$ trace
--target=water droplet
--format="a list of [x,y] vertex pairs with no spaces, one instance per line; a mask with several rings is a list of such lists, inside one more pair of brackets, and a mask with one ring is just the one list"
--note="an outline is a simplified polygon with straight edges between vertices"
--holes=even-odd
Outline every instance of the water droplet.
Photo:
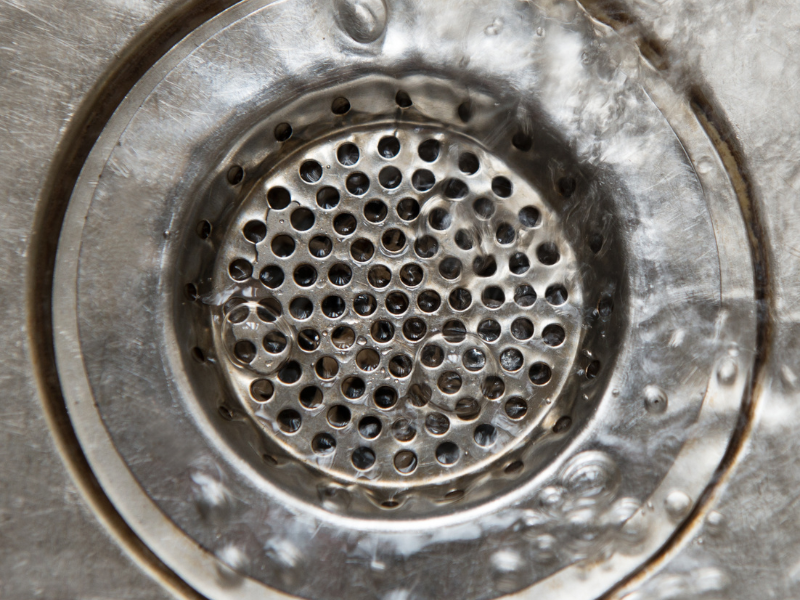
[[665,509],[670,517],[677,521],[685,517],[691,508],[692,502],[689,496],[684,492],[676,490],[670,493],[665,500]]
[[726,358],[721,361],[717,371],[717,375],[720,382],[725,385],[729,385],[735,382],[738,371],[738,368],[735,362],[731,358]]
[[336,0],[335,6],[338,23],[342,29],[356,41],[362,43],[372,42],[379,38],[385,29],[387,17],[387,11],[384,0]]
[[718,535],[726,527],[726,520],[723,514],[717,511],[711,511],[706,518],[706,528],[709,534],[714,535]]
[[644,390],[644,399],[645,409],[652,414],[661,414],[665,412],[667,408],[668,400],[666,393],[660,388],[654,385],[647,385]]
[[366,344],[367,342],[366,338],[362,337],[364,336],[359,336],[357,340],[357,343],[362,346]]

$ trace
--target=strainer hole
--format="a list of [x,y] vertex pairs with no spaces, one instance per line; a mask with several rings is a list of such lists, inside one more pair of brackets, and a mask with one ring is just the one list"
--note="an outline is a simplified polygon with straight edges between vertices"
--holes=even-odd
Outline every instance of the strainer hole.
[[274,136],[277,142],[284,142],[291,138],[293,131],[291,125],[285,122],[277,125],[274,130]]
[[492,286],[485,288],[480,299],[487,308],[496,309],[503,305],[505,301],[505,295],[502,289],[496,286]]
[[409,306],[409,301],[407,296],[401,292],[396,291],[388,294],[385,301],[385,304],[387,311],[394,315],[399,315],[405,313]]
[[251,397],[257,402],[267,402],[274,396],[274,385],[269,379],[258,379],[253,381],[250,388]]
[[452,395],[458,393],[462,386],[462,377],[456,372],[452,371],[448,371],[441,374],[437,382],[437,386],[441,392],[448,395]]
[[425,235],[417,239],[414,246],[416,254],[421,258],[432,258],[437,253],[439,245],[435,238],[429,235]]
[[515,289],[514,298],[517,305],[523,308],[527,308],[533,305],[537,299],[537,295],[533,287],[529,285],[520,285]]
[[435,452],[436,460],[441,464],[445,466],[450,466],[456,463],[460,456],[460,450],[457,445],[451,442],[444,442],[438,446]]
[[398,187],[402,180],[402,174],[396,167],[388,166],[381,169],[378,178],[379,182],[384,189],[394,189]]
[[557,189],[559,193],[562,197],[568,198],[572,196],[576,190],[577,186],[577,183],[575,178],[567,176],[559,179],[557,185]]
[[357,220],[351,213],[341,213],[334,218],[333,223],[334,230],[340,235],[345,236],[351,235],[357,229]]
[[293,384],[300,380],[302,373],[302,367],[295,361],[289,361],[278,371],[278,379],[285,384]]
[[311,255],[316,258],[325,258],[331,253],[333,245],[331,240],[326,236],[315,236],[309,241],[308,248]]
[[232,279],[239,281],[243,281],[251,277],[253,269],[252,264],[248,261],[244,259],[236,259],[230,263],[228,271]]
[[447,257],[442,260],[439,265],[439,273],[444,279],[452,281],[457,279],[460,277],[462,270],[462,264],[460,260],[454,257]]
[[497,436],[497,431],[495,427],[490,424],[481,424],[475,428],[473,437],[477,445],[484,447],[490,447],[496,442]]
[[393,339],[395,330],[393,325],[389,322],[384,320],[379,320],[374,322],[370,328],[371,337],[378,343],[387,343]]
[[272,239],[271,248],[273,253],[276,257],[283,258],[291,256],[295,249],[295,241],[287,235],[279,235]]
[[381,241],[384,248],[389,252],[396,253],[401,251],[406,245],[406,235],[399,229],[393,228],[384,232],[381,237]]
[[312,228],[316,220],[313,212],[306,208],[298,208],[293,211],[290,218],[290,221],[293,228],[298,231],[306,231]]
[[443,325],[442,332],[443,338],[449,343],[454,344],[461,343],[466,337],[466,328],[463,322],[456,320],[449,320]]
[[517,460],[510,463],[505,467],[504,472],[509,475],[514,475],[520,472],[524,466],[524,462]]
[[329,380],[334,378],[339,372],[339,364],[333,357],[327,356],[323,356],[315,363],[315,371],[318,377],[324,380]]
[[362,371],[369,372],[375,371],[378,367],[380,363],[380,355],[374,349],[363,349],[357,354],[356,361],[357,365]]
[[406,339],[412,342],[420,341],[425,335],[427,331],[427,326],[422,319],[414,317],[405,321],[403,325],[403,334]]
[[316,202],[319,207],[326,210],[330,210],[338,206],[340,199],[340,194],[338,190],[330,186],[326,186],[319,189],[316,195]]
[[391,271],[384,265],[375,265],[368,272],[367,279],[370,284],[377,289],[382,289],[388,286],[391,280]]
[[522,253],[518,252],[513,254],[509,259],[509,268],[512,273],[516,275],[524,274],[530,267],[530,262],[527,256]]
[[511,196],[513,189],[512,183],[508,178],[501,176],[497,176],[492,179],[491,186],[492,190],[498,197],[505,198]]
[[319,332],[313,329],[303,329],[298,334],[297,339],[297,343],[301,350],[307,352],[311,352],[315,350],[319,347],[321,340]]
[[331,335],[331,341],[334,346],[335,347],[340,350],[344,350],[350,348],[355,342],[356,337],[353,329],[346,326],[340,326],[335,328]]
[[444,359],[444,351],[438,345],[430,344],[424,347],[420,354],[420,360],[423,365],[430,368],[435,368],[440,366]]
[[377,301],[371,294],[364,293],[356,295],[353,302],[355,312],[362,317],[368,316],[374,313],[377,307]]
[[566,431],[570,428],[572,423],[572,419],[568,416],[563,416],[558,419],[553,428],[553,433],[562,433]]
[[418,202],[412,198],[403,198],[398,204],[396,210],[399,217],[405,221],[412,221],[416,219],[420,212],[420,207]]
[[399,90],[395,97],[395,101],[397,105],[401,108],[410,108],[412,105],[412,100],[409,94],[403,90]]
[[334,437],[327,433],[319,433],[312,439],[312,449],[316,454],[327,455],[335,451],[336,441]]
[[601,250],[603,246],[604,240],[602,235],[598,233],[594,233],[589,235],[588,242],[589,248],[594,254],[598,254]]
[[402,474],[410,474],[416,469],[418,462],[417,456],[414,452],[407,450],[403,450],[396,454],[393,462],[396,470]]
[[438,159],[441,145],[439,141],[434,139],[428,139],[420,144],[418,148],[418,154],[422,160],[429,162],[433,162]]
[[388,208],[385,203],[379,200],[370,200],[365,206],[363,212],[366,219],[372,223],[380,223],[386,219],[388,212]]
[[532,137],[521,130],[518,130],[512,137],[512,145],[519,150],[523,152],[529,151],[532,147]]
[[457,112],[458,116],[462,122],[466,123],[470,121],[472,117],[472,106],[471,101],[467,100],[458,105]]
[[228,170],[226,176],[228,183],[233,186],[237,185],[243,181],[244,175],[244,171],[242,167],[238,165],[232,165]]
[[266,334],[262,340],[262,344],[266,352],[273,354],[279,354],[287,347],[287,339],[285,335],[279,331],[271,331]]
[[484,197],[480,197],[475,200],[472,206],[474,211],[478,217],[485,220],[490,218],[495,213],[495,207],[493,202],[489,199]]
[[527,402],[523,399],[519,397],[515,397],[508,400],[505,405],[505,411],[509,418],[516,420],[523,418],[527,412],[528,408]]
[[340,145],[337,150],[337,161],[344,166],[349,167],[355,165],[358,161],[360,157],[360,152],[357,146],[352,143],[347,142]]
[[196,285],[192,283],[187,283],[184,288],[185,296],[186,294],[187,299],[193,302],[198,299],[198,291]]
[[455,238],[455,242],[458,247],[463,250],[471,250],[474,245],[474,240],[472,234],[468,231],[464,229],[461,229],[456,232]]
[[542,362],[535,362],[529,369],[529,378],[531,382],[537,385],[544,385],[550,381],[552,373],[550,367],[546,364]]
[[544,265],[550,266],[555,264],[560,258],[560,253],[557,246],[551,242],[547,242],[540,245],[537,249],[537,259]]
[[257,318],[266,323],[271,323],[277,320],[282,314],[282,307],[279,301],[274,298],[265,298],[259,302],[256,311]]
[[331,106],[331,110],[334,114],[339,115],[343,115],[350,111],[351,105],[348,99],[344,97],[336,97],[332,102]]
[[592,379],[596,378],[599,373],[601,365],[600,361],[594,360],[590,362],[585,371],[586,379]]
[[496,239],[499,244],[506,245],[511,244],[515,240],[516,236],[516,232],[514,228],[510,224],[506,223],[501,223],[498,227],[496,231]]
[[373,393],[373,400],[376,406],[381,409],[386,410],[390,409],[396,405],[398,398],[397,392],[393,388],[386,386],[381,386]]
[[218,406],[218,413],[220,417],[227,421],[234,421],[234,414],[232,410],[224,405]]
[[396,355],[390,359],[388,367],[390,373],[397,378],[404,378],[409,376],[413,369],[413,361],[407,356],[403,354]]
[[334,285],[338,287],[346,286],[352,280],[352,271],[350,267],[343,263],[339,263],[329,268],[328,277],[329,281]]
[[419,294],[417,301],[417,305],[422,312],[429,313],[433,313],[441,306],[441,298],[439,294],[432,290],[425,290]]
[[412,384],[409,389],[408,400],[412,406],[419,408],[428,404],[432,396],[432,391],[429,386],[422,384]]
[[552,347],[560,346],[564,341],[566,335],[564,329],[560,325],[554,324],[550,324],[545,327],[542,333],[542,338],[545,344]]
[[370,180],[364,173],[356,172],[347,177],[345,185],[346,189],[354,196],[362,196],[369,190],[370,184]]
[[568,293],[565,287],[559,283],[548,287],[545,292],[545,298],[549,304],[556,306],[564,304],[568,298]]
[[200,363],[204,363],[206,359],[204,353],[202,349],[198,347],[194,347],[191,352],[192,358]]
[[354,450],[351,461],[357,470],[368,470],[375,464],[375,454],[370,448],[362,447]]
[[358,428],[360,435],[366,439],[374,439],[378,437],[382,430],[382,426],[381,422],[377,417],[371,416],[366,416],[359,421]]
[[462,358],[462,363],[468,371],[475,372],[482,370],[486,363],[486,357],[483,351],[478,348],[473,348],[468,349],[464,354]]
[[421,283],[424,276],[424,271],[420,266],[414,263],[410,263],[403,266],[400,271],[400,279],[407,287],[415,287]]
[[510,327],[510,332],[515,339],[523,341],[531,338],[534,332],[534,325],[528,318],[520,317],[513,321]]
[[302,423],[302,417],[298,412],[292,409],[287,409],[282,411],[278,415],[278,421],[280,429],[285,433],[291,434],[299,431]]
[[343,380],[341,387],[342,393],[346,398],[353,400],[357,399],[364,395],[366,389],[366,385],[363,379],[356,377],[348,377]]
[[315,183],[321,179],[323,172],[322,166],[315,160],[307,160],[301,164],[299,173],[302,179],[307,183]]
[[323,314],[327,317],[333,319],[339,318],[344,314],[346,307],[344,300],[337,296],[328,296],[323,300],[321,305]]
[[466,197],[469,192],[467,184],[459,179],[453,178],[444,181],[444,195],[451,199],[457,200]]
[[473,175],[479,170],[480,166],[479,160],[475,154],[470,152],[464,152],[459,156],[458,167],[460,171],[468,175]]
[[351,419],[351,413],[350,409],[342,405],[334,405],[327,411],[327,420],[331,426],[338,429],[346,427],[349,423]]
[[477,256],[473,261],[473,271],[477,277],[490,277],[496,273],[497,269],[497,264],[495,258],[492,256]]
[[430,190],[434,185],[436,181],[434,174],[430,171],[426,169],[419,169],[414,172],[412,176],[412,185],[418,192],[425,192]]
[[425,427],[430,434],[438,436],[443,435],[450,429],[450,422],[448,417],[440,413],[431,413],[426,416],[425,423]]
[[494,376],[489,376],[484,379],[481,389],[483,396],[490,400],[498,400],[505,392],[505,386],[504,382],[500,377]]
[[395,439],[400,442],[408,442],[414,439],[416,435],[416,429],[410,421],[406,419],[397,419],[392,425],[392,434]]
[[290,314],[297,320],[306,320],[313,314],[313,304],[310,299],[303,297],[299,297],[294,299],[290,302],[289,309]]
[[317,278],[317,271],[310,265],[306,264],[302,264],[295,269],[293,277],[296,284],[301,287],[309,287],[314,284]]
[[374,246],[371,241],[364,238],[360,238],[351,244],[350,253],[352,258],[357,262],[367,262],[374,256]]
[[428,220],[431,227],[436,230],[441,231],[448,229],[452,222],[452,218],[449,212],[442,208],[434,208],[429,215]]
[[272,187],[267,194],[267,202],[271,209],[276,210],[281,210],[287,207],[291,201],[291,196],[289,191],[282,187]]
[[464,288],[457,288],[449,294],[448,301],[452,309],[459,312],[468,309],[472,302],[472,297],[470,291]]
[[600,317],[604,318],[608,318],[612,314],[614,305],[613,304],[613,299],[609,296],[601,296],[597,306],[597,310]]
[[528,228],[534,228],[539,224],[541,216],[540,211],[534,207],[530,206],[526,206],[521,209],[518,214],[518,218],[522,226]]
[[201,220],[198,224],[196,228],[196,232],[199,237],[204,240],[209,238],[212,231],[212,227],[209,221],[205,220]]
[[266,224],[260,221],[253,220],[246,223],[243,229],[243,236],[249,241],[255,244],[259,243],[266,237],[267,231]]
[[517,348],[509,348],[502,351],[500,355],[500,364],[503,369],[510,372],[515,372],[521,369],[524,363],[524,359],[522,354]]
[[501,330],[501,326],[497,321],[489,319],[483,321],[478,325],[477,332],[482,339],[487,342],[493,342],[500,338]]

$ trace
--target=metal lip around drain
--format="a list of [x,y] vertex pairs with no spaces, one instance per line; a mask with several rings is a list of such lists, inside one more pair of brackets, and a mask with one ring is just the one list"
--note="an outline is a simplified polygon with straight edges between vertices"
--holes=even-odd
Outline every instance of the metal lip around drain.
[[[646,560],[677,528],[715,470],[734,425],[748,370],[753,318],[749,260],[736,251],[747,243],[721,163],[685,108],[655,76],[646,73],[618,90],[641,101],[632,117],[646,126],[647,136],[630,140],[614,128],[598,132],[593,140],[608,151],[598,159],[588,147],[576,146],[582,169],[591,163],[606,179],[618,183],[608,217],[590,211],[609,199],[593,185],[576,194],[562,174],[571,164],[568,152],[547,162],[556,174],[546,194],[564,193],[564,227],[569,238],[592,216],[619,246],[627,269],[620,281],[628,336],[616,349],[616,363],[635,375],[601,371],[602,396],[574,397],[574,409],[592,416],[567,444],[549,446],[536,477],[522,480],[501,496],[453,497],[437,517],[412,521],[389,509],[369,519],[355,517],[336,499],[351,495],[347,485],[327,487],[315,506],[281,490],[280,473],[291,461],[266,468],[278,483],[272,484],[243,456],[249,440],[216,435],[220,414],[177,400],[193,397],[193,385],[210,386],[213,380],[178,343],[188,332],[180,318],[170,325],[174,308],[182,306],[185,280],[172,272],[177,243],[191,236],[174,217],[189,214],[197,182],[212,173],[212,190],[224,204],[230,156],[246,168],[259,161],[247,144],[209,156],[175,153],[170,164],[147,162],[157,156],[129,154],[129,148],[147,141],[143,148],[199,148],[208,134],[162,121],[163,132],[147,128],[148,111],[155,108],[147,84],[163,99],[201,74],[200,64],[226,63],[204,40],[233,41],[236,33],[269,31],[303,3],[278,4],[249,14],[249,3],[215,20],[177,47],[188,60],[158,63],[120,109],[93,153],[73,196],[59,248],[55,313],[58,366],[74,425],[92,467],[112,501],[146,544],[191,584],[211,597],[229,596],[232,579],[242,597],[275,592],[315,595],[289,577],[296,569],[330,560],[338,590],[374,579],[374,557],[338,568],[342,540],[357,537],[366,548],[381,542],[382,561],[402,557],[424,579],[432,595],[455,595],[467,587],[521,595],[593,597]],[[193,96],[184,94],[177,117],[218,111],[206,126],[223,128],[231,139],[230,114],[281,115],[262,101],[258,86],[233,63],[225,64],[230,86],[247,80],[249,93],[235,99],[212,95],[219,105],[192,112]],[[559,556],[541,554],[560,525],[580,522],[588,505],[599,515],[624,515],[601,535],[614,537],[616,553],[588,572],[579,561],[594,552],[594,541],[577,535],[559,539]],[[461,119],[464,130],[508,112],[511,105],[484,103],[478,90],[450,81],[440,103],[428,106],[432,120]],[[431,571],[429,527],[435,526],[444,552],[455,551],[479,529],[481,559],[469,577],[446,577]],[[546,114],[562,139],[581,141],[582,122],[608,123],[591,111],[577,120],[560,111],[551,89],[542,85],[532,114]],[[151,165],[139,191],[146,190],[133,228],[114,218],[114,185],[120,184],[118,165],[129,167],[129,183]],[[702,248],[717,253],[718,270],[681,253],[687,247],[658,233],[668,214],[678,221],[694,214],[695,252]],[[389,68],[378,55],[358,54],[338,36],[306,57],[309,64],[337,52],[370,73]],[[677,138],[694,161],[705,161],[695,177],[682,167],[680,206],[669,206],[675,195],[662,176],[666,168],[691,165]],[[641,451],[647,439],[672,461],[662,480],[652,481]],[[490,73],[478,57],[458,75],[491,82],[516,79],[498,63]],[[566,32],[551,20],[539,45],[563,35],[576,42],[600,35],[576,14],[582,30]],[[687,355],[695,357],[691,378],[651,379],[657,365],[683,366]],[[702,435],[702,446],[670,446],[661,431],[684,435],[688,426]],[[298,565],[279,563],[273,548],[290,545],[306,551]],[[346,96],[358,115],[358,100],[349,84],[317,93],[328,100]],[[615,153],[613,140],[640,141],[655,153]],[[644,284],[647,264],[661,264],[674,279],[650,279],[656,291]],[[394,78],[390,102],[401,85],[413,100],[417,78]],[[580,85],[589,94],[605,94],[590,68]],[[385,36],[417,38],[390,17]],[[582,351],[577,375],[585,381],[595,359]],[[249,523],[247,534],[231,536],[226,524],[234,518]],[[133,327],[118,315],[156,317],[157,323]],[[667,399],[667,410],[652,410],[655,384]],[[628,524],[643,537],[621,541],[615,537]],[[375,584],[388,591],[403,586],[391,576]],[[191,431],[199,422],[206,436],[175,435],[176,430]],[[577,198],[594,200],[576,220]],[[318,534],[330,540],[324,549],[307,543]],[[103,330],[108,314],[116,315],[116,330]],[[534,62],[546,81],[553,65]],[[178,175],[174,167],[192,157],[192,167]],[[740,324],[715,330],[716,317]],[[280,46],[254,50],[279,58]],[[431,68],[445,73],[448,53],[440,48],[443,63]],[[714,330],[722,333],[711,346],[702,344]],[[592,289],[594,272],[585,271],[585,289]],[[154,443],[135,446],[143,430]],[[513,38],[514,19],[505,18],[506,33]],[[639,84],[644,85],[657,107],[644,100]],[[527,159],[521,156],[509,166],[515,172]],[[230,412],[228,424],[238,428],[239,416]],[[423,16],[433,8],[405,7]],[[307,32],[297,32],[299,45],[308,42]],[[432,14],[414,23],[437,23]],[[106,271],[115,260],[127,268]],[[270,512],[269,524],[262,519],[265,504]],[[158,269],[167,266],[165,287]],[[715,245],[717,240],[738,240],[735,244]]]

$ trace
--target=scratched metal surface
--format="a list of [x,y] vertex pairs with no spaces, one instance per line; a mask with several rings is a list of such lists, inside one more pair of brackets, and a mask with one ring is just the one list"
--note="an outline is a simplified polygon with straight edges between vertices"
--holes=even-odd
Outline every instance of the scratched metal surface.
[[[43,235],[58,235],[43,225],[60,174],[51,172],[62,146],[76,141],[67,135],[97,91],[96,87],[145,36],[169,19],[172,5],[151,3],[120,6],[92,5],[91,20],[64,18],[75,6],[7,3],[0,6],[0,33],[6,58],[3,69],[3,183],[2,288],[5,352],[0,368],[4,383],[2,444],[5,460],[0,471],[1,526],[0,589],[5,597],[58,596],[157,597],[190,593],[135,541],[73,459],[66,461],[58,455],[73,444],[62,412],[47,408],[48,380],[35,368],[40,295],[35,282],[46,268],[37,249]],[[794,203],[800,179],[791,158],[796,155],[797,116],[791,91],[800,74],[791,54],[797,32],[798,10],[771,3],[720,3],[714,12],[706,4],[641,2],[626,9],[627,21],[609,19],[600,6],[589,6],[589,12],[612,24],[623,38],[635,43],[643,36],[658,42],[662,73],[673,88],[684,93],[697,86],[710,96],[732,132],[762,229],[759,234],[767,270],[766,316],[771,324],[762,352],[763,363],[753,403],[752,424],[714,493],[701,504],[667,553],[611,595],[634,598],[792,598],[800,581],[800,525],[794,503],[800,475],[792,460],[796,453],[792,427],[798,373],[794,301],[798,296],[798,262],[793,245],[799,226]],[[514,557],[510,555],[495,559],[505,569]],[[144,572],[161,580],[157,586]],[[92,513],[103,515],[101,525]]]

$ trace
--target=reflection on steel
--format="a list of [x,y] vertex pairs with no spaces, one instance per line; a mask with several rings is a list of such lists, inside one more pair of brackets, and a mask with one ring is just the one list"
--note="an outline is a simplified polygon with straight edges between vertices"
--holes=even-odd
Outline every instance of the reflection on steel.
[[[765,196],[765,141],[778,139],[773,122],[754,130],[713,60],[750,65],[749,55],[729,57],[730,38],[707,42],[707,57],[691,46],[706,25],[690,22],[678,0],[668,0],[661,16],[611,2],[392,2],[360,0],[243,1],[233,6],[130,14],[142,31],[188,18],[182,35],[164,33],[159,52],[125,38],[124,64],[149,57],[149,69],[112,69],[108,50],[92,54],[97,70],[64,70],[77,91],[129,72],[129,91],[103,119],[90,119],[106,92],[73,98],[83,109],[54,123],[41,105],[23,109],[19,93],[8,95],[9,121],[26,109],[45,146],[4,154],[28,188],[8,183],[6,239],[19,240],[17,270],[2,262],[8,287],[23,273],[25,294],[9,295],[9,325],[29,314],[31,365],[22,356],[0,363],[0,374],[18,383],[40,433],[48,426],[64,465],[115,541],[160,582],[151,592],[222,598],[278,597],[329,598],[754,598],[767,587],[779,598],[797,595],[797,524],[768,525],[794,481],[791,464],[777,474],[773,455],[791,449],[773,433],[791,426],[796,373],[791,350],[792,227],[796,227],[788,201]],[[772,587],[743,583],[734,558],[773,542],[787,556]],[[9,505],[25,514],[24,478],[12,467]],[[13,27],[0,30],[11,41],[28,25],[12,8],[0,8]],[[756,472],[765,473],[773,487],[752,510]],[[16,575],[0,572],[12,598],[31,596]],[[112,584],[77,582],[74,595],[104,593]],[[12,347],[22,347],[23,327],[4,332]],[[779,156],[783,187],[797,180]],[[37,524],[5,525],[19,539]],[[102,48],[111,24],[87,45]],[[50,577],[29,573],[50,594]],[[57,59],[43,51],[40,69]],[[98,22],[114,21],[105,7]],[[32,205],[17,214],[20,197]]]

